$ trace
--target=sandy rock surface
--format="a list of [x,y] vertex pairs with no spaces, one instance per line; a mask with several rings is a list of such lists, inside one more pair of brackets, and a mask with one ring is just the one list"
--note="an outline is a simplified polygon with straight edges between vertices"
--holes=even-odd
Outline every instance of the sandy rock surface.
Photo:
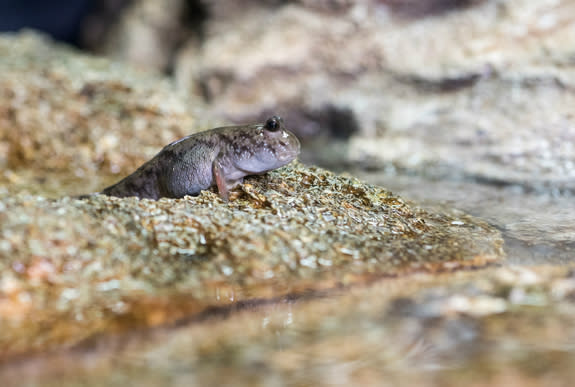
[[384,189],[347,177],[296,163],[265,175],[248,179],[228,204],[211,191],[177,200],[164,199],[157,201],[92,196],[86,199],[73,198],[73,194],[90,191],[93,186],[126,174],[174,137],[197,130],[201,119],[193,116],[186,103],[164,81],[104,60],[81,55],[30,33],[18,36],[2,36],[0,49],[7,53],[0,79],[2,86],[0,118],[1,160],[4,167],[0,188],[0,307],[3,328],[0,333],[1,359],[75,345],[99,334],[103,335],[192,318],[213,308],[256,299],[276,299],[333,290],[342,287],[419,272],[436,273],[486,266],[503,258],[501,234],[483,222],[460,212],[438,213],[423,210]]
[[[194,116],[194,112],[202,108],[201,102],[182,99],[174,93],[169,81],[107,60],[85,55],[31,33],[26,33],[18,36],[4,35],[0,38],[0,164],[1,170],[0,179],[11,191],[21,189],[31,192],[38,185],[45,195],[53,185],[54,194],[60,194],[63,179],[70,182],[70,193],[86,193],[97,189],[101,182],[95,181],[96,175],[120,176],[131,171],[158,152],[159,147],[190,133],[194,125],[203,125]],[[62,177],[55,182],[49,177],[62,172]],[[38,179],[37,184],[29,184],[34,178]],[[74,186],[74,181],[83,183]]]

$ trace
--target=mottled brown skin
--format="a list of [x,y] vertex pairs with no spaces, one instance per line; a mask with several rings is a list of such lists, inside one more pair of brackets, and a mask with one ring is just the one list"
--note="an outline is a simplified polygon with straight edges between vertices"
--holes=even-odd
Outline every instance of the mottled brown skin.
[[197,195],[200,191],[216,185],[220,195],[224,200],[228,199],[230,189],[243,181],[244,176],[259,174],[278,168],[294,160],[300,152],[300,143],[296,136],[285,128],[281,118],[275,116],[268,119],[265,124],[223,127],[210,130],[185,137],[166,146],[153,158],[141,166],[132,174],[115,184],[105,189],[101,193],[109,196],[124,197],[136,196],[140,198],[157,199],[164,197],[171,198],[180,198],[186,195]]

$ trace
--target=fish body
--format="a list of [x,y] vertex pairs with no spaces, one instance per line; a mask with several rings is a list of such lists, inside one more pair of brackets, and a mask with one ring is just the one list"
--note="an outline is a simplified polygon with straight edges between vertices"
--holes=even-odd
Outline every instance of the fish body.
[[135,196],[140,198],[157,199],[164,197],[171,198],[180,198],[186,195],[194,195],[213,186],[217,186],[220,195],[224,200],[228,199],[230,190],[243,181],[244,176],[261,174],[287,164],[296,158],[300,151],[300,143],[296,136],[285,128],[283,121],[280,117],[273,116],[263,124],[221,127],[190,135],[165,146],[160,152],[130,175],[113,185],[104,189],[101,194],[119,197]]

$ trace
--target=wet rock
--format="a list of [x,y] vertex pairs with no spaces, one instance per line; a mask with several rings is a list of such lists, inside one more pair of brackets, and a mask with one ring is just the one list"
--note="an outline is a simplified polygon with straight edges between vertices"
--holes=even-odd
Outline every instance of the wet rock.
[[256,300],[280,300],[413,273],[439,273],[483,267],[503,258],[501,234],[483,222],[458,211],[438,212],[425,211],[384,189],[348,177],[295,163],[267,174],[247,179],[229,203],[223,203],[214,191],[206,191],[195,197],[156,201],[95,195],[82,200],[69,196],[111,176],[110,172],[127,173],[179,133],[196,131],[199,126],[184,103],[165,82],[98,58],[86,57],[30,34],[0,38],[0,51],[7,53],[0,79],[3,86],[0,116],[1,161],[5,167],[0,185],[0,306],[3,325],[0,335],[0,357],[5,360],[21,354],[72,345],[105,334],[193,318],[214,308]]
[[2,330],[3,355],[43,346],[36,335],[33,342],[19,341],[22,348],[14,346],[12,342],[19,332],[40,329],[36,322],[52,321],[53,327],[82,324],[81,338],[73,329],[66,338],[55,338],[52,333],[45,334],[46,345],[77,340],[106,326],[155,325],[193,314],[209,305],[227,304],[255,297],[273,297],[332,288],[415,272],[442,272],[483,266],[502,258],[500,234],[482,222],[461,213],[448,215],[430,213],[412,206],[385,190],[320,170],[295,165],[247,181],[232,203],[223,203],[215,193],[205,192],[197,197],[156,201],[95,196],[84,200],[70,199],[49,200],[39,196],[3,196],[0,217],[3,227],[0,237],[0,283],[4,294],[3,309],[14,330]]
[[485,183],[478,184],[470,181],[442,180],[429,179],[418,176],[386,176],[377,171],[367,172],[356,168],[353,174],[368,182],[378,185],[382,185],[408,199],[430,208],[456,208],[486,220],[490,224],[502,231],[508,262],[516,264],[567,264],[573,261],[573,235],[575,235],[575,225],[572,220],[575,216],[575,207],[572,196],[556,190],[547,193],[539,191],[527,190],[513,186],[495,186]]
[[[367,287],[352,289],[338,297],[316,299],[297,303],[277,303],[244,309],[228,319],[210,319],[123,337],[119,340],[101,340],[98,346],[85,345],[47,357],[41,357],[0,369],[0,375],[9,381],[36,380],[71,385],[82,381],[92,385],[108,384],[116,380],[128,379],[139,384],[152,380],[156,384],[165,384],[174,380],[193,380],[201,385],[227,384],[244,385],[284,383],[323,385],[343,383],[357,385],[395,385],[400,382],[423,386],[460,385],[462,379],[481,383],[486,380],[497,386],[511,383],[537,385],[542,378],[561,385],[575,376],[572,369],[575,307],[572,296],[549,296],[574,276],[564,268],[538,268],[526,269],[493,268],[477,272],[459,272],[454,275],[417,275],[384,281]],[[514,303],[509,284],[544,299],[544,303],[526,307]],[[463,300],[492,299],[507,306],[504,310],[484,304],[462,309]],[[417,310],[436,310],[433,314],[421,313]],[[455,293],[460,301],[452,301]]]

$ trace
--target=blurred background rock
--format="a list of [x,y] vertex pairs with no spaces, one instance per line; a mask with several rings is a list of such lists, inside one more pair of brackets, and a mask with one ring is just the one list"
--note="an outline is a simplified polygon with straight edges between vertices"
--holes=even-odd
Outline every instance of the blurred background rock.
[[334,168],[367,168],[385,171],[406,171],[428,176],[471,179],[543,190],[573,191],[575,187],[574,127],[571,118],[574,47],[570,43],[575,35],[571,16],[575,7],[570,1],[484,0],[431,0],[409,1],[387,0],[292,0],[188,1],[120,0],[89,0],[72,2],[4,1],[0,15],[2,29],[36,28],[90,51],[133,64],[140,68],[169,73],[180,90],[203,99],[216,120],[235,123],[259,120],[272,113],[282,115],[307,145],[302,159]]

